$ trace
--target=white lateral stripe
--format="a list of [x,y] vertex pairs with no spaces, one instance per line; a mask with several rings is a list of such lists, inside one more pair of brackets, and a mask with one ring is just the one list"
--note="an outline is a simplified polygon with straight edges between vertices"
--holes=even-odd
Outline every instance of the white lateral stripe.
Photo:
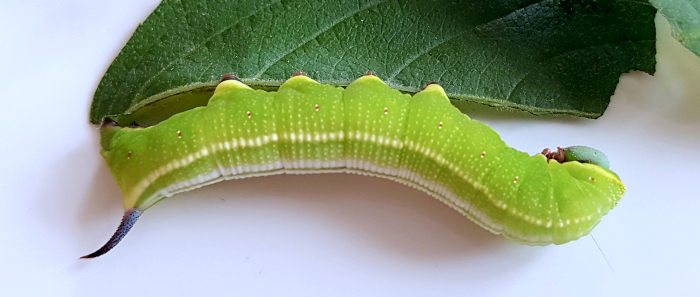
[[[411,187],[423,187],[430,191],[436,191],[454,204],[468,212],[473,209],[447,189],[422,178],[415,172],[403,170],[384,168],[366,162],[354,160],[350,162],[343,160],[322,161],[318,160],[282,160],[280,164],[276,164],[270,168],[260,164],[253,164],[231,168],[225,168],[219,167],[220,175],[227,177],[228,176],[286,168],[288,173],[293,173],[298,170],[314,168],[319,169],[344,167],[348,164],[368,172],[386,172],[403,180],[417,183]],[[487,187],[473,179],[469,174],[454,164],[448,161],[441,155],[419,144],[409,140],[406,145],[408,149],[424,156],[448,168],[462,179],[484,193],[489,201],[498,208],[506,210],[508,205],[494,198]],[[152,172],[132,189],[130,197],[136,201],[143,192],[160,177],[175,170],[188,165],[199,159],[209,155],[209,149],[205,147],[199,151],[164,165]],[[231,151],[246,147],[259,147],[278,140],[277,132],[271,134],[249,139],[242,138],[210,145],[212,152]],[[296,133],[282,134],[282,140],[289,140],[293,143],[298,141],[317,142],[324,142],[328,139],[342,141],[344,137],[343,132],[337,132],[297,134]],[[370,142],[378,145],[400,149],[404,147],[403,141],[377,136],[373,134],[350,131],[347,136],[351,139],[354,135],[356,140]],[[524,219],[531,224],[550,227],[553,221],[542,221],[511,208],[511,213]],[[481,213],[473,213],[469,216],[477,218],[484,224],[490,225],[488,229],[498,233],[501,227],[497,226]],[[192,180],[181,182],[184,188],[191,186]],[[159,191],[167,189],[175,190],[172,185]],[[566,225],[571,222],[559,222],[560,225]],[[591,220],[587,216],[579,220]],[[348,168],[349,173],[353,168]],[[255,166],[260,168],[251,168]]]
[[[209,149],[205,147],[199,151],[164,165],[155,170],[137,184],[130,192],[130,198],[136,201],[143,192],[153,183],[159,178],[177,169],[187,166],[197,160],[209,155]],[[232,139],[231,141],[216,143],[210,146],[212,152],[231,151],[237,150],[239,146],[243,148],[247,146],[252,147],[259,147],[278,140],[277,132],[253,139]],[[297,140],[312,142],[318,142],[322,139],[336,139],[341,142],[344,138],[343,130],[338,132],[318,133],[310,133],[298,135],[294,133],[282,134],[283,140],[290,139],[293,144]],[[373,134],[356,132],[355,134],[358,140],[366,139],[367,140],[372,139],[374,144],[385,146],[389,146],[400,150],[403,146],[403,142],[397,139],[383,141],[382,137],[377,137]],[[345,166],[346,162],[342,161],[338,162],[334,161],[328,164],[320,163],[315,163],[316,168],[337,167]],[[290,163],[292,169],[306,168],[305,160],[283,161],[285,164]],[[242,172],[239,168],[233,168],[230,170],[221,167],[217,164],[222,175],[226,176],[226,173],[231,172],[235,174]],[[413,148],[413,142],[409,142],[409,148]],[[426,150],[421,147],[418,151],[419,153]],[[434,159],[436,156],[425,155]],[[250,172],[248,169],[243,172]]]

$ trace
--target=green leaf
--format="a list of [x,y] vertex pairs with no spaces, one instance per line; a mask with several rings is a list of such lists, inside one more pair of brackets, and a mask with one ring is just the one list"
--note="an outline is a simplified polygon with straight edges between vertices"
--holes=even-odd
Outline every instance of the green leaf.
[[109,116],[123,125],[155,123],[179,111],[205,104],[211,91],[223,74],[235,73],[245,82],[253,86],[275,88],[297,71],[303,71],[317,81],[344,86],[371,70],[394,88],[408,92],[417,92],[429,81],[439,82],[453,100],[467,100],[495,106],[513,107],[536,113],[561,113],[595,118],[603,113],[622,73],[638,69],[652,74],[655,69],[655,8],[645,0],[589,0],[515,1],[471,0],[467,1],[305,0],[278,1],[165,0],[137,30],[107,71],[96,91],[91,112],[91,122],[97,123]]
[[696,55],[700,57],[700,1],[696,0],[652,0],[651,2],[656,6],[664,17],[668,20],[671,25],[672,31],[672,36]]

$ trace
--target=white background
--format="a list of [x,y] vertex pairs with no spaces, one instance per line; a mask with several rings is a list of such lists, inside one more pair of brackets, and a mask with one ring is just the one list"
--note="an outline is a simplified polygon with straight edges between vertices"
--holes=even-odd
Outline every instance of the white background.
[[94,90],[105,71],[138,24],[157,6],[158,0],[86,1],[26,1],[0,4],[0,272],[0,296],[168,296],[219,295],[250,296],[537,296],[700,296],[700,198],[697,191],[700,178],[700,60],[672,39],[666,21],[660,20],[657,73],[654,77],[638,72],[623,75],[605,115],[597,120],[536,116],[469,106],[470,115],[494,127],[511,146],[535,154],[545,147],[584,144],[604,150],[629,190],[620,203],[593,232],[601,251],[590,236],[561,246],[525,247],[489,233],[429,196],[387,180],[343,174],[268,177],[220,183],[167,199],[145,212],[130,234],[113,251],[100,258],[80,261],[78,257],[95,250],[111,236],[122,216],[121,194],[99,153],[99,132],[87,120]]

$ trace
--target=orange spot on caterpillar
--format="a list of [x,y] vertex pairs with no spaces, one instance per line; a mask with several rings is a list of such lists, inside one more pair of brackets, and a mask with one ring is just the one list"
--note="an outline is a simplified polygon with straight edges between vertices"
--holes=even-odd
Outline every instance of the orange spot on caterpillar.
[[127,160],[130,160],[132,154],[130,150],[127,155]]
[[437,128],[442,129],[443,127],[443,122],[439,122],[439,127]]
[[182,138],[182,134],[181,131],[179,131],[177,132],[178,138]]
[[250,111],[247,112],[247,117],[250,118],[252,117],[252,115]]
[[519,179],[518,176],[516,176],[513,182],[516,183],[517,183]]
[[315,106],[315,110],[318,111],[319,111],[319,106],[317,103]]
[[595,182],[596,181],[595,178],[591,177],[589,177],[589,179],[591,182]]
[[386,106],[384,109],[384,113],[387,114],[388,114],[388,109]]
[[484,158],[486,153],[484,150],[481,155],[481,158]]

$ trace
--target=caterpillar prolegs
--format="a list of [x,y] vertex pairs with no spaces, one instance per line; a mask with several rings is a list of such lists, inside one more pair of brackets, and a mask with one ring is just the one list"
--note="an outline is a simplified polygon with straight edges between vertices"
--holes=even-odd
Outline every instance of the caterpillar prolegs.
[[533,245],[562,244],[579,238],[589,233],[623,196],[625,189],[618,176],[607,168],[607,158],[598,151],[583,146],[531,156],[507,146],[496,132],[486,125],[470,118],[451,105],[443,89],[438,84],[430,84],[422,91],[412,96],[392,89],[374,75],[365,75],[344,88],[321,84],[303,75],[292,76],[275,92],[254,90],[229,74],[220,82],[207,106],[187,110],[151,127],[120,127],[109,124],[102,125],[102,154],[124,194],[125,215],[118,230],[104,246],[85,258],[97,257],[108,251],[120,241],[142,212],[166,197],[222,180],[287,173],[297,174],[335,172],[346,172],[387,178],[418,189],[436,198],[488,230],[524,244]]

